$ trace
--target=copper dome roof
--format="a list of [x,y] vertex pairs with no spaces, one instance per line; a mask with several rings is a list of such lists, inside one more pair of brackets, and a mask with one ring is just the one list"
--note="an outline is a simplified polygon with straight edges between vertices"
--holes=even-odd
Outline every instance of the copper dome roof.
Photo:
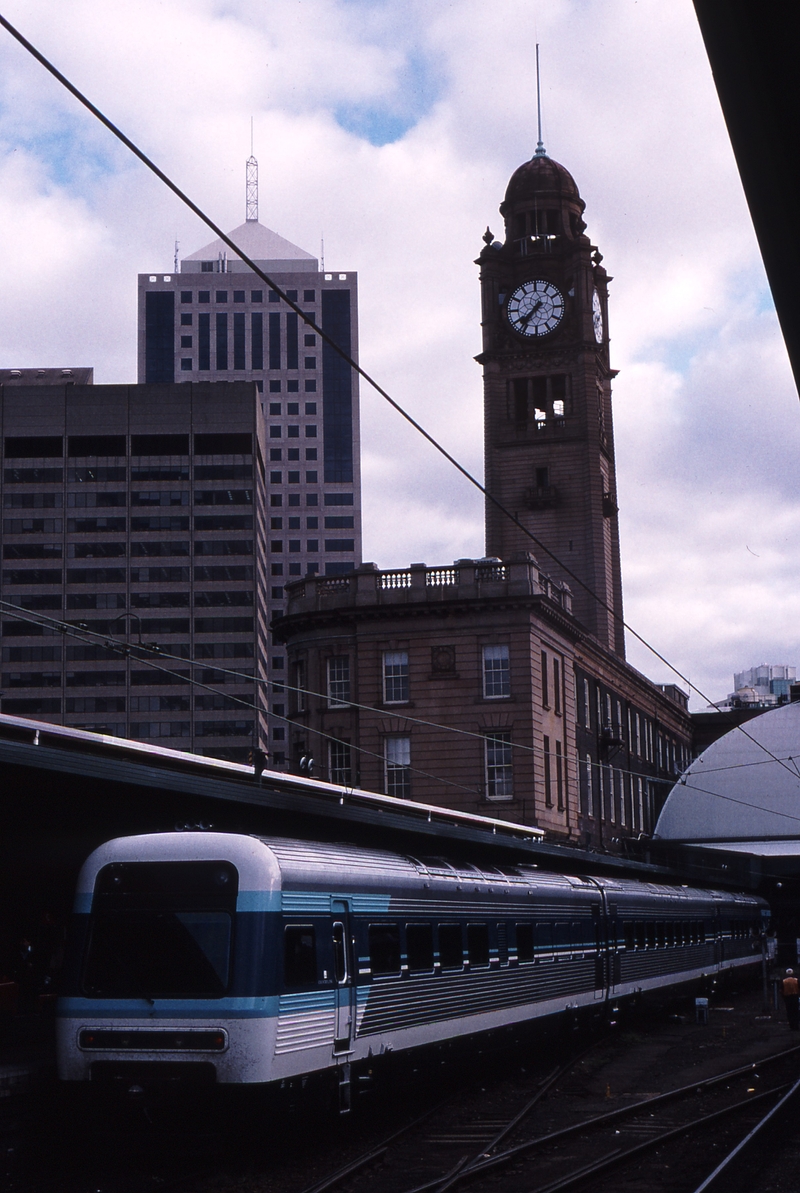
[[583,209],[584,205],[573,177],[562,165],[544,155],[538,155],[522,164],[511,177],[505,194],[504,205],[536,197],[546,193],[578,203]]

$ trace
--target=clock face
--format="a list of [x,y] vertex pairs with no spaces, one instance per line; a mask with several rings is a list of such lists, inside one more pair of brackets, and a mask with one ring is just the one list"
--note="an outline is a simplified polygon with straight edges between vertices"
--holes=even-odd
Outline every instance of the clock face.
[[598,344],[603,343],[603,319],[600,298],[597,290],[594,290],[592,302],[593,322],[595,338]]
[[542,280],[531,280],[516,288],[507,302],[507,317],[512,328],[519,334],[528,337],[544,336],[554,331],[561,321],[564,313],[564,300],[562,294],[553,283]]

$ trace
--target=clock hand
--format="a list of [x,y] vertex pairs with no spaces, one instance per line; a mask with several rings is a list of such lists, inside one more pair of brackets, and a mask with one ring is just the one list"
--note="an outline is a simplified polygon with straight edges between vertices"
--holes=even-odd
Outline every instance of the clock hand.
[[540,299],[533,305],[531,309],[522,321],[522,325],[526,327],[535,313],[540,308],[542,304],[542,300]]

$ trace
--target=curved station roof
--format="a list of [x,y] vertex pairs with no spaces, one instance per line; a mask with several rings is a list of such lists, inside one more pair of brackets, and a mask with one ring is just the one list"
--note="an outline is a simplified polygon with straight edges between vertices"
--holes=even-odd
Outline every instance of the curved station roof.
[[692,763],[667,797],[653,836],[661,841],[765,857],[800,859],[800,703],[789,703],[750,720],[715,741]]

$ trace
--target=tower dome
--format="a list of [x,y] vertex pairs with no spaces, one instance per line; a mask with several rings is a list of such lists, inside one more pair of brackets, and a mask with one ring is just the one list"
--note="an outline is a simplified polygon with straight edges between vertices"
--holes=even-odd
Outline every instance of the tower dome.
[[579,203],[582,211],[585,206],[581,198],[576,184],[570,173],[559,163],[544,155],[537,155],[521,165],[513,174],[508,184],[501,212],[506,205],[545,196],[550,197],[557,197]]

